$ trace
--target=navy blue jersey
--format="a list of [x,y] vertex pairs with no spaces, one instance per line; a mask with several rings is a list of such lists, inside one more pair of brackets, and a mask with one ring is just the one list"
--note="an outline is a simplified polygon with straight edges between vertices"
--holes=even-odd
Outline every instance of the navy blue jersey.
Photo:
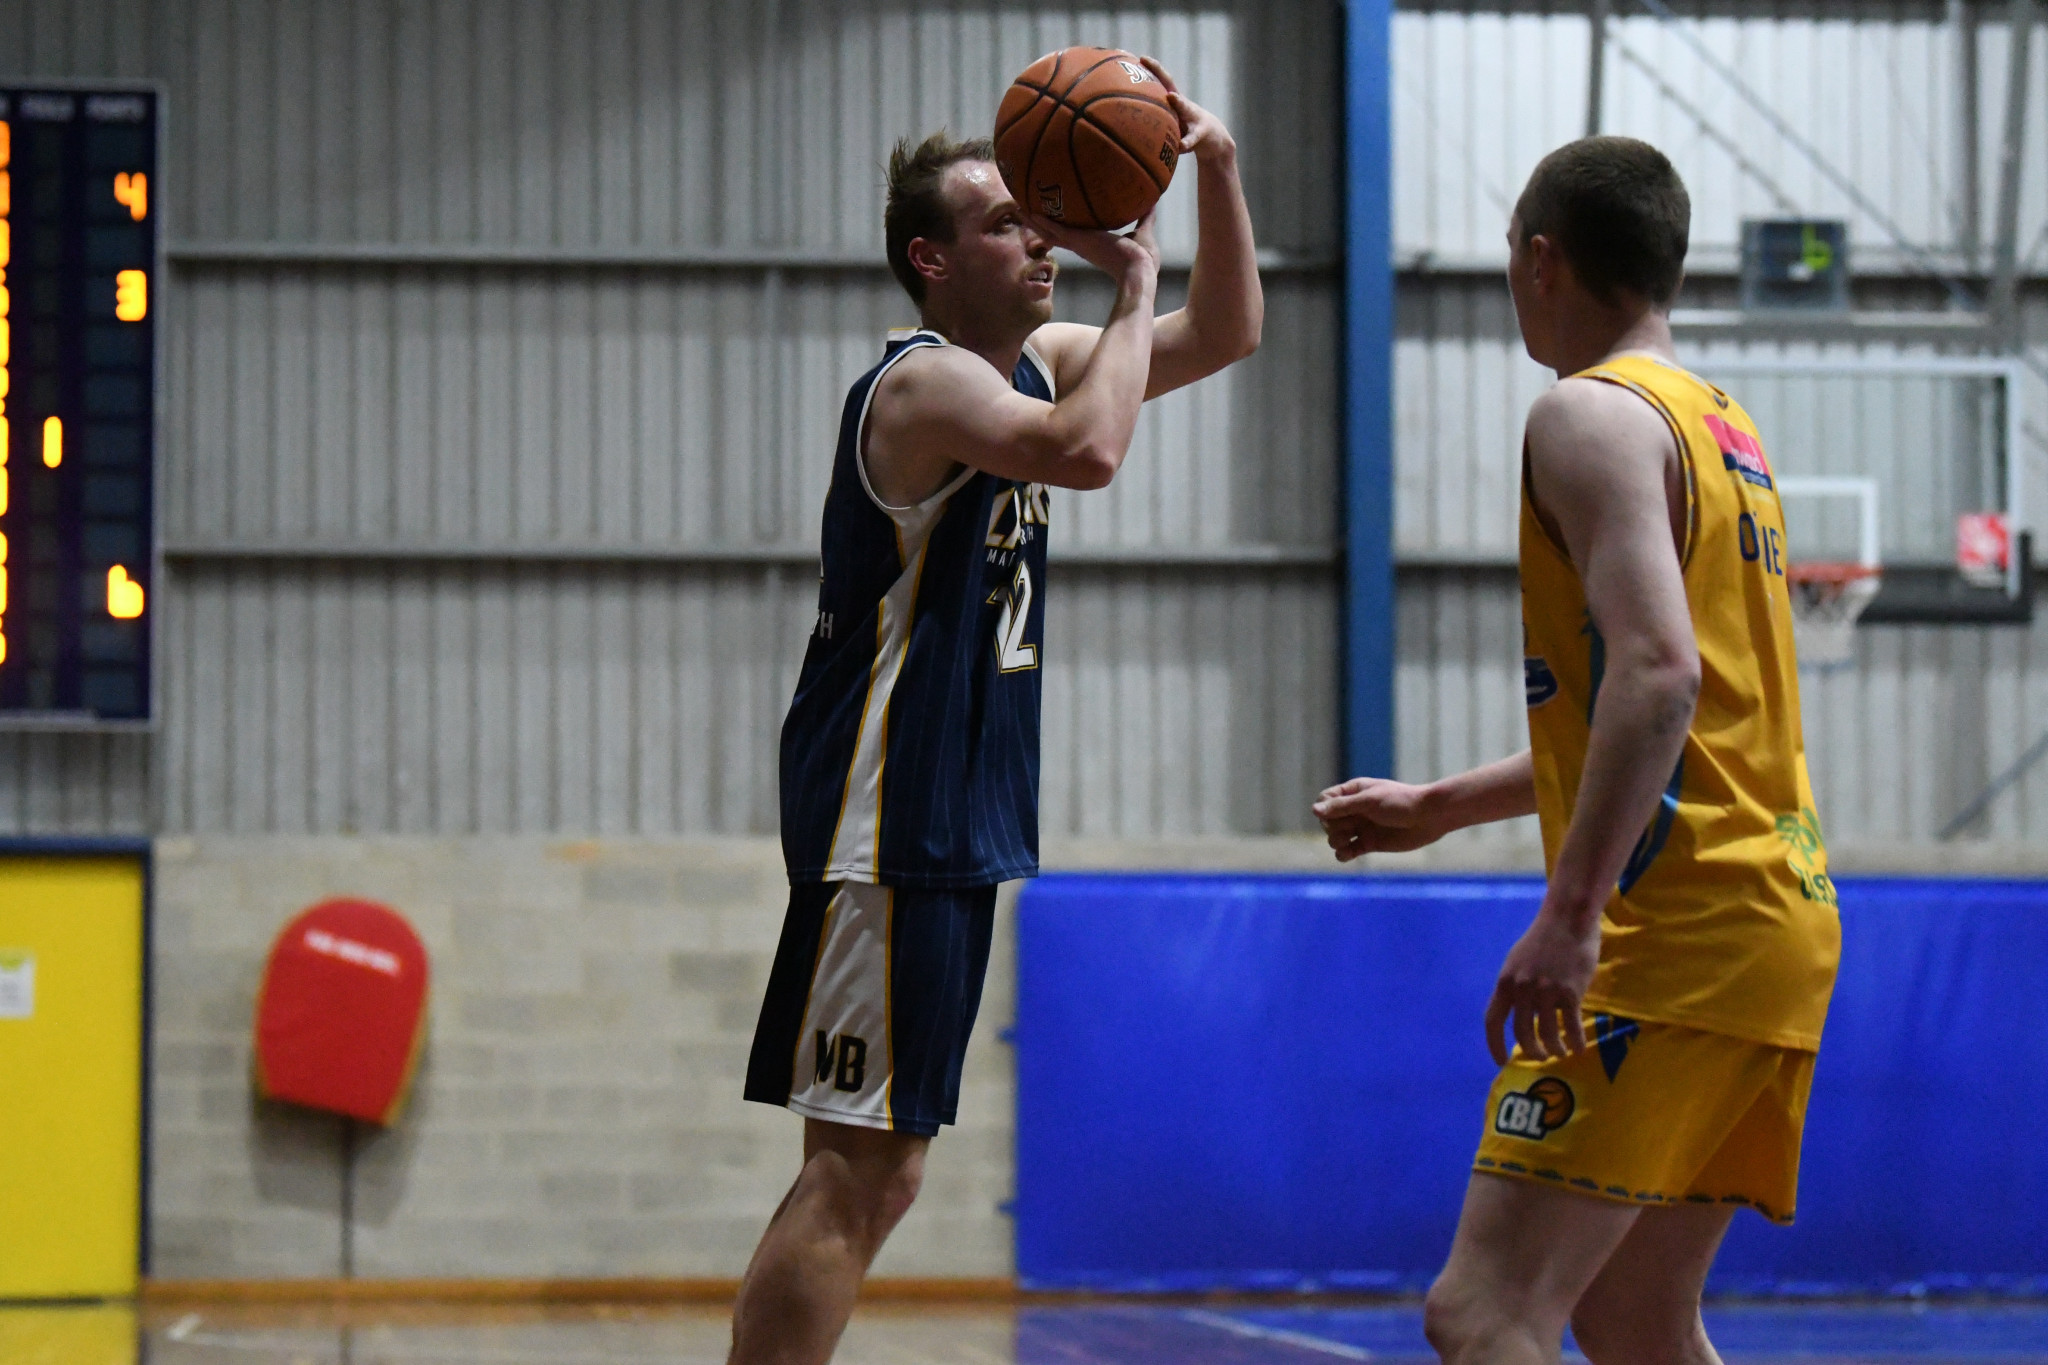
[[[844,880],[923,889],[969,888],[1036,873],[1043,593],[1048,490],[965,468],[933,496],[910,508],[886,508],[870,488],[859,452],[871,395],[888,368],[916,347],[948,344],[935,332],[892,335],[883,360],[853,385],[846,400],[823,524],[818,616],[781,737],[781,821],[786,864],[792,883]],[[1051,401],[1051,373],[1028,347],[1010,378],[1016,391]]]

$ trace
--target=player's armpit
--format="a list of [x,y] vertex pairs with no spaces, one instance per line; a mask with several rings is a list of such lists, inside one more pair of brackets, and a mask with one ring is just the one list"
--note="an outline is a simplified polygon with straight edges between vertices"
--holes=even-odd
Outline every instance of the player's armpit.
[[1002,477],[1069,488],[1097,488],[1107,483],[1120,461],[1123,450],[1107,451],[1102,436],[1049,403],[1017,392],[989,363],[966,349],[929,347],[903,358],[877,386],[863,442],[863,460],[876,495],[893,507],[911,506],[938,491],[962,464]]

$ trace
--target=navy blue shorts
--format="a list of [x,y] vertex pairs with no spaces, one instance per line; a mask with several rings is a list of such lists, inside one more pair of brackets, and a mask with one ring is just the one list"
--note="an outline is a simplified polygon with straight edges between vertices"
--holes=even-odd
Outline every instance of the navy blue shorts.
[[794,885],[751,1051],[745,1090],[746,1100],[784,1106],[810,1118],[925,1136],[955,1121],[963,1058],[978,1009],[990,950],[996,887],[944,891],[906,890],[853,882]]

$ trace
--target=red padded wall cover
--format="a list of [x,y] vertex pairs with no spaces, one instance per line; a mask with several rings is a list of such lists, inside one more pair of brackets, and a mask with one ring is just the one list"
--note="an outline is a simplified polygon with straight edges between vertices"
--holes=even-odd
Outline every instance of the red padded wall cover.
[[288,924],[272,947],[257,1002],[255,1054],[257,1087],[267,1097],[386,1124],[395,1119],[410,1081],[424,1032],[429,967],[425,949],[407,922],[389,907],[363,900],[335,899],[316,904]]

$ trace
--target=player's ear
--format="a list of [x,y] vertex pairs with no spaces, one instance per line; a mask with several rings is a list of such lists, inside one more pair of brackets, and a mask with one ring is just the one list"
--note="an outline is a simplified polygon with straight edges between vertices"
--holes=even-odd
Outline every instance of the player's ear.
[[922,237],[912,238],[906,248],[906,256],[912,268],[929,283],[945,279],[949,272],[944,245]]
[[1540,292],[1553,293],[1563,286],[1569,267],[1562,252],[1554,239],[1540,233],[1530,236],[1528,244],[1533,282]]

